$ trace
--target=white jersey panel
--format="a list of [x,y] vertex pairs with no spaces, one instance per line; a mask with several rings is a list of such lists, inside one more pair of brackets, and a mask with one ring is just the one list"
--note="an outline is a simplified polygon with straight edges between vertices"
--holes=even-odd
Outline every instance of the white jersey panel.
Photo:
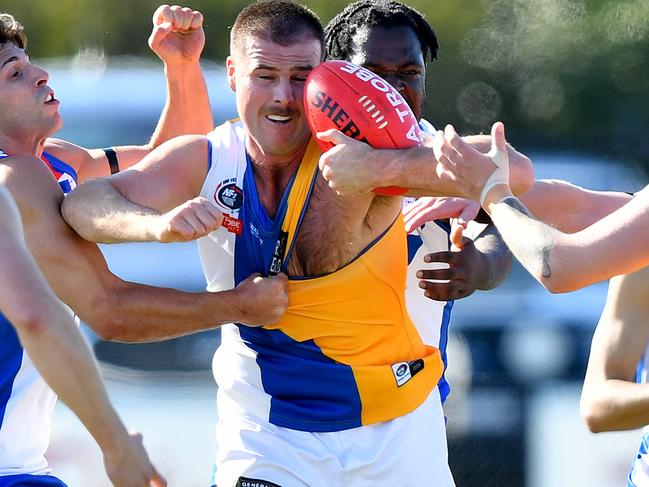
[[[252,410],[255,414],[268,415],[271,397],[264,391],[261,378],[261,372],[256,361],[257,353],[245,344],[241,338],[237,324],[228,324],[221,327],[221,343],[214,356],[212,365],[214,377],[218,387],[218,403],[222,402],[224,396],[240,405],[241,411]],[[225,215],[237,221],[243,197],[243,180],[247,165],[245,147],[245,132],[241,121],[232,123],[226,122],[207,135],[211,145],[211,154],[210,167],[201,191],[201,195],[217,205]],[[236,234],[223,227],[198,240],[200,258],[207,283],[207,290],[213,292],[234,288],[234,260]],[[241,198],[237,200],[225,198],[226,191],[230,195],[237,191]]]
[[[210,166],[200,194],[214,204],[226,215],[237,220],[243,196],[241,189],[246,168],[245,145],[245,132],[241,122],[232,123],[226,122],[207,135],[209,141],[211,145]],[[234,250],[236,234],[223,226],[209,235],[198,240],[199,254],[207,284],[207,290],[213,292],[234,288]],[[239,199],[228,197],[224,193],[236,193],[238,191]]]

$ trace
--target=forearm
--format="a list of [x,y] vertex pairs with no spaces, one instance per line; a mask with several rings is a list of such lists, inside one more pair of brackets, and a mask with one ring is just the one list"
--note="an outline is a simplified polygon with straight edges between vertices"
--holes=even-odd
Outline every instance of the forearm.
[[234,322],[246,322],[245,303],[239,302],[236,289],[214,293],[207,292],[193,293],[166,288],[156,288],[122,281],[108,291],[105,295],[96,297],[85,313],[79,313],[80,318],[86,322],[102,339],[123,342],[147,342],[163,340],[215,328],[223,324]]
[[176,65],[165,65],[165,72],[167,83],[167,99],[159,121],[149,145],[154,148],[173,137],[188,134],[205,134],[211,131],[214,126],[206,83],[198,61]]
[[581,403],[581,413],[592,432],[597,432],[634,429],[643,427],[649,423],[649,384],[640,384],[618,379],[609,379],[597,383],[597,387],[583,392]]
[[474,244],[476,248],[480,253],[482,257],[483,263],[480,271],[483,275],[478,286],[479,290],[488,290],[493,289],[500,285],[506,278],[511,270],[512,260],[512,255],[492,222],[474,239]]
[[375,179],[374,187],[396,186],[409,189],[408,196],[457,196],[457,187],[447,178],[441,177],[440,168],[436,160],[432,149],[427,147],[398,150],[377,150],[372,153],[372,175]]
[[19,338],[31,360],[41,375],[48,384],[79,418],[104,451],[113,450],[127,437],[127,432],[109,401],[92,354],[72,320],[71,314],[59,302],[43,309],[42,323],[26,327],[18,327]]
[[159,221],[160,212],[134,204],[124,197],[107,181],[98,179],[89,181],[79,186],[63,200],[61,212],[66,222],[81,236],[88,241],[103,243],[156,241],[155,229]]

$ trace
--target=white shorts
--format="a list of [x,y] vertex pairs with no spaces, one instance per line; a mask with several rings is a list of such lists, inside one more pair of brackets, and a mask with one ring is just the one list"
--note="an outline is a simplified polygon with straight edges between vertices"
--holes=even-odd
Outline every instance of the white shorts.
[[300,487],[363,487],[421,485],[432,487],[453,487],[454,483],[448,464],[445,423],[439,393],[436,387],[422,405],[413,412],[390,421],[336,432],[312,433],[278,427],[252,415],[223,394],[219,398],[219,419],[217,427],[217,440],[216,473],[212,483],[218,487]]

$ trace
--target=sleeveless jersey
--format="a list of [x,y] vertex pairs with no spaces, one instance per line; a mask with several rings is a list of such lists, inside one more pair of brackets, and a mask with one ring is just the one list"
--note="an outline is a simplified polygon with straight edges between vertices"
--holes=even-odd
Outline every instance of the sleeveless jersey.
[[[43,380],[20,344],[15,328],[11,324],[4,316],[0,313],[0,476],[24,474],[40,475],[49,471],[44,455],[49,443],[52,416],[56,400],[56,395]],[[52,171],[65,195],[76,186],[76,172],[68,165],[48,154],[43,154],[42,160]],[[0,160],[9,156],[0,150]]]
[[[421,404],[436,385],[443,370],[439,351],[423,342],[407,313],[404,294],[407,254],[406,240],[400,218],[353,261],[337,271],[323,276],[289,279],[289,309],[277,325],[262,328],[228,325],[222,328],[222,344],[215,356],[214,371],[220,394],[227,394],[244,409],[253,408],[277,426],[312,432],[338,431],[387,420],[406,414]],[[312,140],[294,179],[289,185],[274,218],[269,218],[258,199],[252,169],[246,157],[243,125],[225,123],[210,134],[212,162],[200,195],[213,201],[235,221],[230,230],[220,229],[199,241],[199,250],[210,290],[226,289],[254,272],[265,272],[274,265],[281,233],[285,232],[288,255],[304,214],[316,176],[319,150]]]

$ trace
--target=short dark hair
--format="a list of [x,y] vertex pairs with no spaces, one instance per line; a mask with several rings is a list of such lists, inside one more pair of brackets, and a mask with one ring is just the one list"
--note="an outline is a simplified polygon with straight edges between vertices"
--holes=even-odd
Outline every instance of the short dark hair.
[[0,48],[9,41],[23,50],[27,44],[27,38],[22,25],[11,15],[7,13],[0,13]]
[[243,9],[237,17],[231,31],[230,49],[233,53],[235,49],[242,47],[248,37],[262,38],[281,45],[286,46],[299,42],[306,34],[310,34],[319,41],[324,52],[324,30],[319,18],[312,10],[291,0],[260,0]]
[[391,0],[359,0],[349,5],[329,22],[325,29],[325,59],[334,59],[349,60],[353,54],[353,37],[359,28],[366,27],[391,27],[402,26],[411,27],[419,40],[425,61],[429,55],[431,60],[437,59],[437,53],[439,46],[435,33],[422,14],[416,10],[399,2]]

